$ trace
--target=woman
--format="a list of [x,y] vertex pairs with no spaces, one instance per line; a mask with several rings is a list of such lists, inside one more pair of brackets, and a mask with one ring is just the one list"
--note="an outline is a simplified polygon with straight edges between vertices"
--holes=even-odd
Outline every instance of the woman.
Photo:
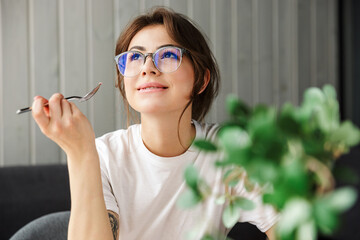
[[[140,113],[141,123],[130,126],[127,130],[120,130],[109,133],[97,139],[89,122],[74,104],[65,100],[61,94],[55,94],[48,100],[36,96],[33,105],[33,116],[43,133],[59,145],[67,153],[72,205],[69,227],[69,239],[181,239],[198,223],[207,223],[203,226],[203,233],[211,232],[216,229],[225,235],[228,231],[221,223],[222,206],[209,205],[185,211],[177,208],[176,201],[186,187],[183,178],[184,167],[192,163],[212,187],[221,193],[221,172],[214,169],[213,162],[218,159],[216,155],[197,151],[192,145],[193,138],[205,138],[214,141],[217,129],[215,125],[201,124],[218,90],[219,75],[217,65],[205,40],[200,32],[185,16],[159,7],[152,12],[138,17],[122,32],[117,43],[115,58],[118,69],[118,86],[126,104]],[[259,229],[270,235],[271,228],[276,220],[276,214],[271,208],[262,206],[258,194],[246,192],[241,183],[234,189],[234,193],[254,200],[259,203],[257,208],[250,212],[243,212],[239,221],[249,221],[257,225]],[[199,216],[206,211],[208,215],[207,221],[200,221]],[[44,107],[45,102],[49,102],[49,107]]]

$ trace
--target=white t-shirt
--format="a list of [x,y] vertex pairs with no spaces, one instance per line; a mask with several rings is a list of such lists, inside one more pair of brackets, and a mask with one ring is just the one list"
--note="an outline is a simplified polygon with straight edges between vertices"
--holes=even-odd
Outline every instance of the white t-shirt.
[[[173,239],[186,239],[186,234],[203,223],[207,231],[213,231],[217,230],[226,235],[230,229],[226,229],[222,223],[222,213],[225,206],[216,204],[212,201],[189,210],[179,209],[176,203],[178,198],[187,187],[184,180],[184,169],[190,164],[194,164],[201,177],[205,179],[215,192],[225,192],[221,183],[223,174],[221,170],[214,167],[214,161],[219,160],[217,154],[200,151],[192,146],[184,153],[175,157],[160,157],[149,151],[143,143],[141,136],[141,125],[132,125],[126,130],[114,131],[96,139],[96,143],[100,161],[104,196],[106,207],[119,215],[120,239],[130,240],[135,239],[147,240],[162,239],[166,240]],[[262,206],[260,195],[255,192],[250,193],[246,191],[242,183],[236,186],[236,194],[253,200],[257,203],[256,209],[249,211],[242,211],[239,222],[249,222],[255,225],[263,232],[267,231],[277,220],[277,215],[270,206]],[[217,125],[203,124],[193,121],[196,131],[196,139],[215,140],[217,129]],[[204,212],[210,222],[203,221]]]

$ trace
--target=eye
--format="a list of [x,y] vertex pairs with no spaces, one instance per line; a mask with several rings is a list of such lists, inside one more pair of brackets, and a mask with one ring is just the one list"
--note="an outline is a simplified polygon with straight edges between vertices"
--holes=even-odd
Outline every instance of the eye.
[[177,54],[169,50],[167,51],[166,51],[161,55],[161,59],[170,58],[177,59],[179,58]]
[[135,53],[133,53],[129,56],[129,60],[131,61],[135,61],[140,59],[141,58],[141,54],[139,53],[133,52]]

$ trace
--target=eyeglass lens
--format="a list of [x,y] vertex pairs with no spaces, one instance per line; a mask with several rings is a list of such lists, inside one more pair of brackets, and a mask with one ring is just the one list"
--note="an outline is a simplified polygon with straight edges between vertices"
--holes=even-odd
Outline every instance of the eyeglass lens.
[[145,58],[149,55],[151,56],[156,68],[161,72],[166,73],[172,72],[176,70],[179,66],[181,62],[182,57],[182,53],[181,49],[174,47],[166,47],[158,50],[152,54],[148,54],[144,55],[143,53],[135,51],[131,51],[125,52],[118,57],[117,63],[119,70],[121,74],[127,77],[131,77],[137,75],[140,71],[145,62]]

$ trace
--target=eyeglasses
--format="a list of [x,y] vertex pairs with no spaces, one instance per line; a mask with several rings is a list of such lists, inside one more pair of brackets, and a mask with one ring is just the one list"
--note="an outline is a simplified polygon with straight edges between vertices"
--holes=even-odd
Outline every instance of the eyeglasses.
[[115,57],[115,60],[117,64],[119,71],[123,76],[128,77],[133,77],[137,75],[141,72],[142,67],[145,63],[148,56],[150,56],[155,66],[160,72],[165,73],[170,73],[176,71],[179,67],[181,63],[183,54],[187,50],[174,46],[168,46],[157,49],[154,53],[150,53],[144,54],[138,51],[128,51],[120,54]]

